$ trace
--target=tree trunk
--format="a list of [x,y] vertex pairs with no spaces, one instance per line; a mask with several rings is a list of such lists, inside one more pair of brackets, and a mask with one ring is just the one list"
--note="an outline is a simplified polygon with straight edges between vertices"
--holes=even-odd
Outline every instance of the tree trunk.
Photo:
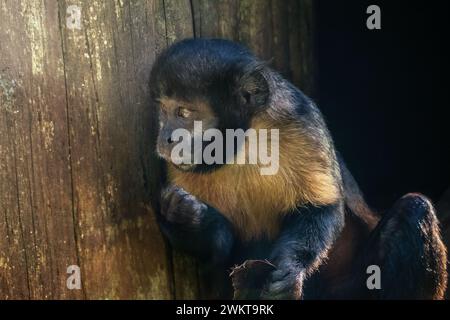
[[[282,1],[221,0],[217,1],[199,0],[36,1],[0,1],[0,299],[160,299],[208,297],[202,292],[195,261],[183,255],[173,252],[160,235],[149,199],[158,192],[153,188],[160,172],[151,149],[156,121],[148,102],[147,77],[156,55],[169,44],[186,37],[221,37],[243,42],[264,59],[273,59],[273,66],[310,94],[313,82],[311,32],[312,0]],[[66,282],[69,276],[66,269],[72,265],[79,265],[81,273],[81,289],[69,289]],[[79,8],[81,14],[79,29],[76,24],[76,13]]]

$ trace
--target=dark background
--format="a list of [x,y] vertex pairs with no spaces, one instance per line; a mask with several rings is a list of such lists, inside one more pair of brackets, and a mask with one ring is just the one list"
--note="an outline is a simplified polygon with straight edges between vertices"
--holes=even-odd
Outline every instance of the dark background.
[[[393,201],[409,192],[422,192],[437,202],[450,185],[449,124],[448,107],[449,51],[446,45],[450,38],[448,30],[450,7],[448,1],[343,1],[317,0],[315,23],[318,36],[316,42],[318,73],[317,89],[315,98],[324,114],[337,146],[366,196],[368,201],[374,208],[385,209],[391,206]],[[371,3],[381,7],[382,30],[367,30],[366,25],[366,9]]]

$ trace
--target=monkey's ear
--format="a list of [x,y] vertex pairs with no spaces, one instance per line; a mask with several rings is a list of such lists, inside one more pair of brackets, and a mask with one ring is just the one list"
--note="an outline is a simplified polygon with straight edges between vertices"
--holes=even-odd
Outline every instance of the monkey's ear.
[[264,75],[264,71],[267,66],[263,63],[258,62],[253,64],[247,65],[244,68],[238,80],[237,91],[238,96],[241,104],[249,107],[254,110],[265,106],[268,102],[270,94],[270,91],[268,83]]

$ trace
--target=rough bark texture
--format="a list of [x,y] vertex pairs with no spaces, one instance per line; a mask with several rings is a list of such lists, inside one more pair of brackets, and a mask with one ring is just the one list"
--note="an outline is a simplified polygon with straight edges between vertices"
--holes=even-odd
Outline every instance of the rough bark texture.
[[[195,261],[170,249],[159,233],[149,201],[159,171],[151,146],[155,120],[148,102],[147,77],[156,54],[172,42],[185,37],[222,37],[243,42],[251,47],[264,59],[273,59],[273,66],[308,92],[312,89],[311,0],[286,1],[218,0],[159,0],[75,1],[34,0],[22,1],[0,0],[0,299],[144,299],[197,298],[202,295]],[[82,290],[69,290],[66,285],[67,269],[71,265],[80,265]],[[77,5],[81,10],[81,29],[67,28],[67,7]]]

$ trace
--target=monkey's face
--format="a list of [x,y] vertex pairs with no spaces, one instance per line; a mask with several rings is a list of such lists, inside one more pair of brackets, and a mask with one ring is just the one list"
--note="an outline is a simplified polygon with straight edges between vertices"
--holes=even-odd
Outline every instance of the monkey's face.
[[[217,161],[213,165],[206,161],[197,161],[201,156],[203,150],[213,143],[213,138],[207,142],[200,138],[209,129],[216,129],[224,134],[227,129],[242,129],[246,130],[254,115],[266,107],[269,96],[269,87],[263,73],[265,66],[243,47],[229,41],[209,39],[188,39],[180,42],[170,47],[160,55],[153,66],[150,78],[150,86],[152,98],[158,104],[160,126],[157,143],[157,151],[160,156],[169,162],[176,164],[178,168],[185,170],[204,169],[208,170],[217,167]],[[191,143],[190,148],[184,148],[182,153],[176,152],[181,140],[185,143]],[[218,152],[210,155],[216,156],[221,150],[217,147]],[[201,120],[201,128],[198,127]]]
[[[199,164],[195,164],[195,156],[201,156],[206,143],[201,140],[204,131],[210,129],[217,128],[219,121],[218,117],[213,113],[212,109],[207,102],[199,99],[192,101],[182,100],[174,98],[164,97],[157,101],[159,114],[159,130],[157,142],[157,152],[163,159],[176,165],[180,170],[192,170]],[[186,148],[181,156],[179,152],[173,152],[175,146],[180,143],[183,143],[189,147],[190,153],[186,152]],[[203,142],[198,148],[195,148],[195,140]]]

